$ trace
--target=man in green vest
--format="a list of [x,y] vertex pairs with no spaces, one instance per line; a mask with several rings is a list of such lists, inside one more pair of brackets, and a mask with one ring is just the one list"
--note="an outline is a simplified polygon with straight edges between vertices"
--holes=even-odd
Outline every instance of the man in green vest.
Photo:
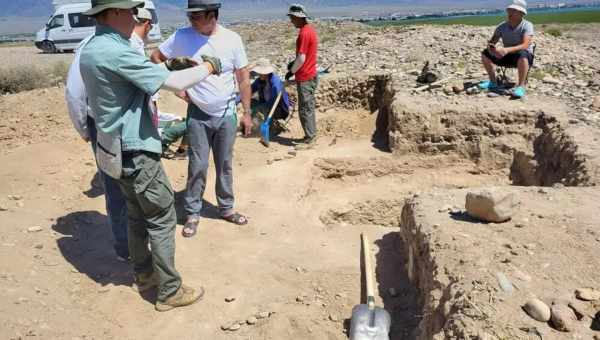
[[213,75],[220,73],[220,61],[216,58],[208,57],[196,62],[188,69],[172,72],[163,64],[155,64],[132,48],[129,40],[136,22],[135,15],[137,7],[143,5],[142,1],[92,0],[92,8],[83,14],[95,17],[97,22],[96,33],[81,51],[80,70],[87,93],[89,107],[96,115],[96,125],[98,133],[96,154],[98,165],[105,173],[118,181],[127,202],[129,251],[135,274],[134,286],[139,292],[158,286],[155,310],[164,311],[192,304],[200,299],[205,292],[202,288],[194,289],[184,285],[174,263],[176,217],[173,191],[160,160],[162,149],[158,128],[158,114],[150,98],[161,88],[178,93]]

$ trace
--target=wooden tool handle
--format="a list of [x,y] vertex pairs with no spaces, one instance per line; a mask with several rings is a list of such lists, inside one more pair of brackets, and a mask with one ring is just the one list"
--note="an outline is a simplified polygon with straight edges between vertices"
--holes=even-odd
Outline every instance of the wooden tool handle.
[[273,105],[268,116],[265,119],[265,120],[273,115],[273,114],[277,107],[282,96],[283,90],[279,92]]
[[367,299],[367,304],[370,310],[373,310],[375,307],[375,301],[373,285],[372,274],[371,258],[369,249],[369,244],[367,236],[363,233],[361,234],[362,240],[362,244],[364,261],[365,275]]

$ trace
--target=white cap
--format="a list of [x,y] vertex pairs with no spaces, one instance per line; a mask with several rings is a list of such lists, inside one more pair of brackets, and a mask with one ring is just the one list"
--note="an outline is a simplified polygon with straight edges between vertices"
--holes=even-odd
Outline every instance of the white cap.
[[138,8],[137,11],[136,18],[139,20],[147,20],[151,21],[152,19],[152,15],[150,11],[144,8]]
[[527,15],[527,4],[525,0],[513,0],[512,4],[508,6],[507,5],[507,9],[513,9],[521,12],[525,15]]
[[274,69],[269,60],[265,58],[259,58],[255,63],[251,65],[250,70],[250,71],[254,72],[258,74],[265,75],[269,74],[274,73]]

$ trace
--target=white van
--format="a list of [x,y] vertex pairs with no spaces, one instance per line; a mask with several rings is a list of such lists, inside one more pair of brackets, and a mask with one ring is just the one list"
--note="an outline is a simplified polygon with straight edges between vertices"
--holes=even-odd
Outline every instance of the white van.
[[[70,51],[76,49],[79,43],[88,36],[94,33],[95,29],[95,19],[81,14],[91,8],[91,1],[54,0],[55,12],[48,21],[45,27],[36,33],[35,46],[45,52],[52,53]],[[145,1],[145,7],[152,13],[153,21],[153,26],[148,37],[149,42],[161,41],[161,33],[154,3],[151,1]]]

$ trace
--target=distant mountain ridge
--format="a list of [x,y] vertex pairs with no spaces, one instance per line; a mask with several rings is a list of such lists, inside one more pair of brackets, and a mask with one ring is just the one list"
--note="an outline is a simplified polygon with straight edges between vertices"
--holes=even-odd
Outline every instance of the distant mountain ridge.
[[[413,6],[417,8],[444,9],[448,8],[469,7],[487,8],[500,7],[508,2],[504,0],[303,0],[223,0],[224,9],[259,11],[262,9],[269,10],[285,8],[291,3],[296,2],[304,4],[309,10],[316,10],[322,8],[329,8],[359,6],[375,8],[379,6],[396,6],[406,8]],[[52,0],[0,0],[0,17],[46,17],[52,14]],[[166,11],[178,10],[186,6],[188,0],[153,0],[160,10],[162,9]],[[531,0],[529,4],[540,3],[551,3],[556,2],[577,3],[590,2],[590,0],[549,0]]]
[[[306,1],[296,1],[303,4],[310,9],[326,7],[354,6],[401,5],[412,5],[421,6],[425,4],[430,5],[439,5],[448,4],[448,2],[457,3],[463,3],[466,5],[473,5],[479,3],[483,7],[488,7],[493,4],[502,1],[490,0],[485,1],[477,0],[464,0],[454,1],[432,0],[417,1],[413,0],[308,0]],[[30,17],[49,16],[53,10],[52,0],[0,0],[0,17],[20,17],[18,16]],[[289,3],[295,2],[295,0],[225,0],[223,3],[224,8],[229,9],[242,10],[247,9],[258,10],[262,7],[270,9],[287,7]],[[184,8],[187,4],[187,0],[153,0],[159,9],[163,8],[169,10]]]

